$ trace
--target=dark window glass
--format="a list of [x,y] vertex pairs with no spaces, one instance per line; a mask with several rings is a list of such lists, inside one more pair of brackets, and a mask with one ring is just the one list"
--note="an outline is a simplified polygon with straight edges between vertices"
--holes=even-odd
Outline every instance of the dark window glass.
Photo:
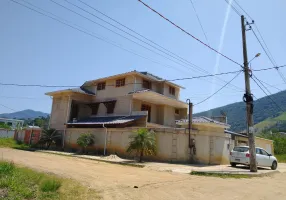
[[116,80],[116,87],[120,87],[125,86],[125,78],[121,79]]

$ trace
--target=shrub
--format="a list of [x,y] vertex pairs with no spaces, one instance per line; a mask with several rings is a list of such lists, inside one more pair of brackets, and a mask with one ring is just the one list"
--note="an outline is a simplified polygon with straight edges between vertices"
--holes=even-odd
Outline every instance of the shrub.
[[94,136],[92,134],[88,133],[83,133],[85,134],[81,134],[77,140],[77,144],[81,147],[82,147],[82,150],[84,154],[86,151],[86,147],[91,145],[94,144]]
[[144,155],[152,155],[156,154],[156,138],[154,133],[153,132],[149,132],[146,128],[141,128],[140,130],[139,128],[135,135],[130,136],[130,138],[131,140],[127,149],[127,152],[130,153],[134,151],[138,154],[139,154],[139,162],[142,162],[142,159]]
[[60,187],[61,186],[61,182],[57,180],[53,179],[45,179],[47,180],[43,180],[40,185],[40,190],[43,192],[56,192]]

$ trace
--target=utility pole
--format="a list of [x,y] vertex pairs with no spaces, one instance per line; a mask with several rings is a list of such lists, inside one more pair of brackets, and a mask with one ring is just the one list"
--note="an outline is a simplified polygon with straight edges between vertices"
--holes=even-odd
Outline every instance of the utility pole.
[[253,132],[253,99],[250,88],[250,77],[248,63],[247,53],[246,36],[246,28],[245,19],[243,15],[242,14],[241,19],[242,34],[243,50],[244,67],[245,81],[245,87],[246,93],[245,93],[243,98],[246,105],[247,126],[247,131],[249,147],[250,157],[250,171],[253,172],[257,172],[256,152],[255,145],[255,140]]

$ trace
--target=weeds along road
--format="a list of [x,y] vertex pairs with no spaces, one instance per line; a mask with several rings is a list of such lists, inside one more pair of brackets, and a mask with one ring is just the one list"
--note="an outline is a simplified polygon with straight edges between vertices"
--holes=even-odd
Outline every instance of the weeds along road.
[[[273,200],[286,199],[286,192],[285,188],[286,180],[286,173],[279,173],[269,177],[245,179],[225,179],[210,177],[195,176],[184,174],[165,172],[160,172],[144,168],[133,167],[94,161],[71,157],[35,152],[31,152],[4,148],[0,148],[0,154],[2,159],[15,162],[15,163],[32,168],[37,170],[55,174],[61,176],[74,179],[97,190],[104,199],[168,199],[200,199],[205,200],[254,199]],[[138,189],[133,187],[138,185]]]

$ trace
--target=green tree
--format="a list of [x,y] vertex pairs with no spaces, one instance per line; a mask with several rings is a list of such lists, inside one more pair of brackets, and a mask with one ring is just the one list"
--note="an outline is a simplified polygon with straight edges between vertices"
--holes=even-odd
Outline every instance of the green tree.
[[50,145],[53,144],[60,144],[62,139],[62,134],[60,133],[55,129],[44,129],[42,132],[41,137],[39,143],[41,143],[46,144],[46,148],[49,149]]
[[136,134],[129,137],[131,140],[127,149],[127,153],[131,153],[135,151],[138,156],[139,153],[139,162],[142,162],[143,156],[146,155],[155,155],[156,153],[156,138],[154,133],[153,132],[149,132],[148,129],[144,128],[142,128],[137,130]]
[[286,154],[286,137],[285,135],[278,132],[274,132],[278,130],[273,129],[275,130],[269,131],[264,131],[258,136],[268,139],[273,140],[274,146],[274,153],[277,154]]
[[1,123],[0,126],[0,128],[8,130],[11,130],[12,129],[11,126],[8,125],[4,123]]
[[88,133],[84,133],[82,134],[81,134],[77,140],[77,144],[81,147],[82,147],[82,152],[85,153],[86,153],[86,149],[88,145],[89,146],[93,144],[94,144],[94,136],[92,134]]

